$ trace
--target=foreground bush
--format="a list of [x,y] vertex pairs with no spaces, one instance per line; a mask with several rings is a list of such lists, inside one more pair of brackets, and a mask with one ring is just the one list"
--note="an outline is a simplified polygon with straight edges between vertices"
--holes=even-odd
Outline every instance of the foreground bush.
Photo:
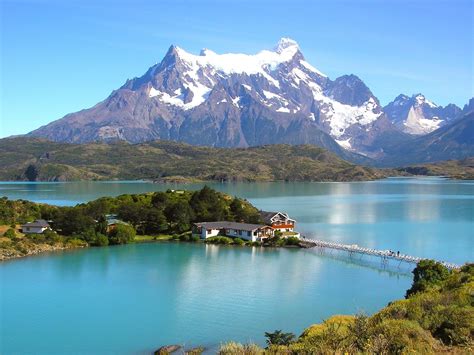
[[265,353],[263,349],[257,345],[253,344],[247,344],[243,345],[239,343],[233,342],[228,342],[230,343],[222,344],[220,348],[217,353],[219,355],[259,355]]

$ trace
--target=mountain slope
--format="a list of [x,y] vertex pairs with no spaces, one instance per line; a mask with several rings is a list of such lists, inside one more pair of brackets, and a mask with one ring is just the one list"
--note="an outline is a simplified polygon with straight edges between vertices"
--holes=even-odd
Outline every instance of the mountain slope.
[[396,144],[386,147],[386,157],[377,163],[382,166],[393,166],[429,162],[434,162],[443,160],[468,158],[474,156],[474,111],[471,112],[449,124],[436,130],[431,133],[400,145]]
[[371,146],[378,133],[392,129],[392,125],[383,113],[382,108],[377,99],[362,81],[354,75],[343,76],[333,81],[306,62],[297,43],[290,39],[282,38],[273,51],[264,50],[254,55],[236,54],[217,54],[209,50],[204,50],[198,55],[191,54],[178,47],[172,46],[162,61],[148,70],[143,76],[130,80],[104,100],[91,108],[70,114],[59,120],[33,131],[28,135],[63,142],[83,143],[88,142],[121,140],[136,143],[159,139],[181,141],[196,145],[223,147],[243,147],[279,143],[302,144],[309,143],[319,145],[344,156],[343,148],[370,156],[376,155]]
[[193,146],[181,143],[160,141],[132,145],[124,142],[80,144],[57,143],[33,138],[20,137],[0,140],[0,180],[64,181],[69,180],[152,179],[167,181],[207,180],[264,181],[284,180],[299,181],[348,181],[371,180],[384,177],[386,173],[378,169],[361,167],[342,160],[332,153],[318,147],[307,145],[301,146],[277,145],[258,147],[229,149]]

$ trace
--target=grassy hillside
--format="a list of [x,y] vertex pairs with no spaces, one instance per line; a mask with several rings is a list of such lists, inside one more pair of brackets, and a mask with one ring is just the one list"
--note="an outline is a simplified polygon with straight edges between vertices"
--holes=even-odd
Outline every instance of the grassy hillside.
[[0,180],[62,181],[83,180],[136,179],[173,180],[273,181],[277,180],[300,181],[352,181],[371,180],[384,177],[386,172],[378,169],[362,167],[352,164],[321,148],[309,145],[298,146],[282,145],[275,145],[242,149],[231,149],[200,147],[179,143],[162,141],[133,145],[122,142],[111,144],[98,143],[81,145],[57,143],[31,138],[20,137],[0,140]]
[[407,173],[411,175],[441,176],[446,176],[457,179],[465,179],[474,180],[474,158],[473,157],[460,160],[450,160],[436,163],[415,165],[403,168],[397,170],[402,173]]
[[355,316],[343,315],[336,315],[319,324],[311,325],[296,340],[294,334],[277,331],[266,334],[268,347],[264,349],[252,344],[243,345],[235,343],[223,344],[217,354],[222,355],[246,354],[250,355],[279,354],[437,354],[441,353],[454,354],[472,354],[474,342],[474,301],[473,297],[474,279],[474,264],[466,265],[459,270],[451,272],[439,264],[429,260],[420,261],[414,272],[414,282],[405,299],[392,302],[386,307],[369,317],[362,315]]

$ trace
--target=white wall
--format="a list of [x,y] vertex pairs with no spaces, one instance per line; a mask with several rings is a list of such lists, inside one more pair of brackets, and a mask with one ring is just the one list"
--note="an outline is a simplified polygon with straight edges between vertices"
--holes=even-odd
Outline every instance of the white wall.
[[40,234],[44,232],[47,228],[41,227],[23,227],[22,230],[23,233],[26,234]]

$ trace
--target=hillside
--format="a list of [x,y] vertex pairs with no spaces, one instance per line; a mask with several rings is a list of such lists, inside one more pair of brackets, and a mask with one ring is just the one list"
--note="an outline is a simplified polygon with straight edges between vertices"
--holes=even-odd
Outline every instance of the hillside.
[[181,143],[162,141],[132,145],[124,142],[106,143],[74,144],[51,142],[34,138],[17,137],[0,140],[0,180],[49,181],[132,179],[146,179],[162,181],[184,181],[207,180],[230,181],[274,181],[278,180],[297,181],[357,181],[378,179],[386,176],[386,171],[354,165],[341,159],[324,149],[309,145],[296,146],[282,145],[230,149],[193,146]]
[[422,260],[413,271],[414,279],[412,287],[408,290],[406,299],[394,301],[378,312],[371,316],[360,314],[356,316],[348,315],[335,315],[321,323],[310,326],[297,338],[291,333],[285,333],[280,330],[266,334],[268,347],[263,349],[254,344],[227,343],[222,345],[218,353],[222,355],[253,354],[420,354],[472,354],[474,333],[474,311],[472,297],[472,289],[474,285],[474,264],[466,264],[459,270],[451,272],[439,264],[429,260]]
[[470,157],[462,160],[451,160],[433,163],[414,165],[407,167],[396,169],[401,173],[405,172],[411,175],[440,176],[447,176],[451,178],[469,180],[474,180],[474,158]]
[[394,140],[388,143],[384,146],[385,158],[376,163],[380,166],[395,166],[408,165],[416,163],[426,163],[452,159],[462,159],[474,156],[474,111],[466,114],[461,118],[450,124],[442,127],[428,134],[412,140]]

